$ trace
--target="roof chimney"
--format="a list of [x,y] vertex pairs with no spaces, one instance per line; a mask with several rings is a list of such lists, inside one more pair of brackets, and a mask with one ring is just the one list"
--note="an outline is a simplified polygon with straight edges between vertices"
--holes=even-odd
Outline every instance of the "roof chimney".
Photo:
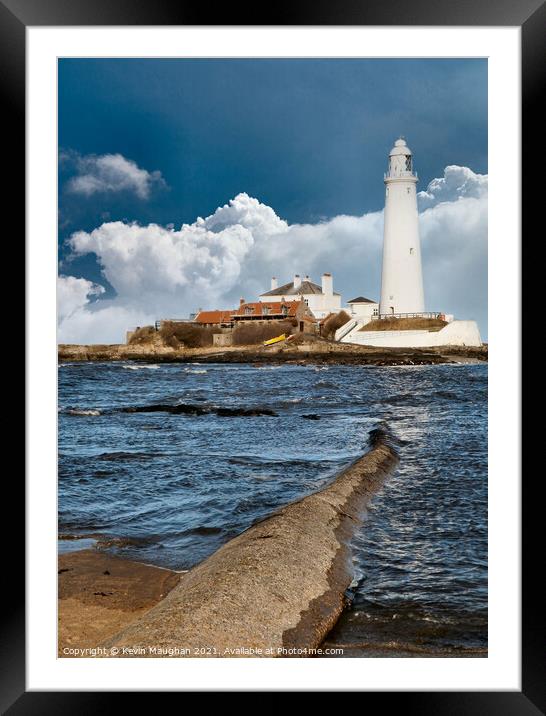
[[323,273],[321,283],[322,291],[323,295],[333,296],[333,276],[329,273]]
[[294,289],[299,289],[299,288],[301,285],[301,278],[299,274],[295,274],[294,277],[293,283],[294,287]]
[[274,290],[278,288],[278,282],[276,277],[274,275],[271,279],[271,290]]
[[245,300],[242,296],[240,299],[240,306],[242,306],[245,302]]

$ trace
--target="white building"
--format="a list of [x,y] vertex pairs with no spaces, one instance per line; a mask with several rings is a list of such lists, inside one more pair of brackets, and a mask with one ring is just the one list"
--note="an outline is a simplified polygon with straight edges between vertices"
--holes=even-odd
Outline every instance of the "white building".
[[412,153],[404,139],[398,138],[390,152],[388,170],[384,177],[386,187],[384,221],[384,232],[380,310],[380,314],[424,313],[424,300],[416,187],[418,179],[413,170],[413,162]]
[[379,312],[379,303],[363,296],[359,296],[347,302],[347,307],[346,311],[350,317],[358,320],[363,323],[368,323],[374,316],[378,316]]
[[333,291],[333,276],[329,273],[324,273],[321,278],[321,286],[313,282],[308,275],[303,280],[299,274],[295,275],[293,281],[279,286],[276,277],[271,278],[271,289],[258,297],[260,302],[269,302],[275,297],[282,301],[295,299],[289,297],[299,296],[305,301],[315,318],[323,318],[332,313],[338,313],[341,309],[341,295]]

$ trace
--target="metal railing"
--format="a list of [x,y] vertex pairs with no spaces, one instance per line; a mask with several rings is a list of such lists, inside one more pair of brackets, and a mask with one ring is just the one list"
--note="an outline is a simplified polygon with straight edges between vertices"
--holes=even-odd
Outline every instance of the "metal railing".
[[440,318],[443,314],[440,312],[416,312],[414,313],[394,313],[378,314],[371,316],[372,320],[385,320],[394,319],[417,318],[422,318],[435,319]]
[[389,172],[384,172],[384,180],[391,179],[406,179],[410,177],[418,178],[417,172],[409,171],[404,171],[397,174],[393,174]]

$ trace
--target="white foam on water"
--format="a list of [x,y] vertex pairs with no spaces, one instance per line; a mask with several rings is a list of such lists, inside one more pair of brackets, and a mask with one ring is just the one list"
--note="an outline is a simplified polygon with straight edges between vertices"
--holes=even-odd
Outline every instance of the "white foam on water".
[[122,364],[122,368],[132,370],[140,370],[145,369],[154,370],[159,368],[160,366],[156,364],[144,365],[140,365]]

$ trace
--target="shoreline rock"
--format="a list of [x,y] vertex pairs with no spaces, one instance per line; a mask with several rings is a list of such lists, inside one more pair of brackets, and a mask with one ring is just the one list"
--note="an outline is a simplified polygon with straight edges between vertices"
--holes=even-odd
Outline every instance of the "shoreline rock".
[[85,362],[134,361],[160,363],[189,363],[197,361],[203,363],[242,364],[327,364],[384,366],[403,365],[427,365],[453,363],[479,363],[488,361],[488,349],[486,345],[479,348],[447,346],[427,349],[381,348],[335,343],[323,340],[303,341],[293,345],[277,347],[250,346],[246,347],[225,348],[220,351],[216,348],[175,349],[166,347],[140,345],[136,346],[119,344],[107,345],[58,345],[58,362]]
[[131,413],[142,413],[163,412],[177,415],[181,414],[196,415],[207,415],[214,414],[220,417],[254,417],[259,416],[278,417],[278,413],[269,408],[261,407],[248,408],[234,407],[203,406],[199,405],[180,403],[175,404],[154,404],[146,406],[133,406],[120,408],[118,412]]

